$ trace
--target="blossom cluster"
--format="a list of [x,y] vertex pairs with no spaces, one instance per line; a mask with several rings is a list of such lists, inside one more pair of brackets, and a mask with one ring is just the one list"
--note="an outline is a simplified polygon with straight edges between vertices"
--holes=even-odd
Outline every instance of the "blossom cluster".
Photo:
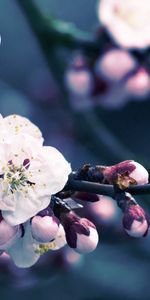
[[[141,237],[147,234],[149,226],[149,218],[143,209],[127,191],[125,190],[132,185],[144,185],[148,183],[148,172],[143,166],[132,160],[127,160],[112,166],[100,166],[92,167],[86,164],[75,173],[72,173],[71,167],[60,152],[55,148],[43,145],[43,138],[39,129],[26,118],[16,115],[11,115],[0,119],[0,224],[0,250],[1,254],[5,253],[10,256],[18,267],[29,267],[36,263],[42,254],[50,250],[57,250],[67,245],[78,253],[88,253],[94,250],[98,244],[99,238],[95,225],[88,219],[77,215],[74,210],[83,206],[77,202],[80,200],[86,202],[101,202],[102,196],[95,195],[83,192],[78,192],[67,187],[70,178],[74,175],[74,180],[95,182],[102,184],[113,185],[115,191],[113,196],[123,213],[123,217],[122,221],[125,232],[129,235],[135,237]],[[106,210],[108,209],[108,204],[106,200]],[[110,211],[109,218],[111,215],[112,207]]]
[[148,70],[130,53],[127,50],[118,48],[110,45],[109,49],[98,55],[91,60],[91,58],[81,53],[75,53],[73,60],[66,70],[65,79],[65,84],[68,91],[71,106],[74,110],[81,111],[89,110],[94,107],[102,107],[106,109],[120,109],[131,100],[142,101],[147,100],[150,93],[150,76]]
[[55,195],[63,189],[68,180],[68,177],[71,172],[71,167],[60,152],[56,149],[52,147],[43,145],[43,138],[40,130],[26,118],[16,115],[11,115],[0,119],[0,214],[0,248],[1,254],[4,252],[10,255],[14,262],[19,267],[28,267],[33,265],[39,259],[40,255],[50,250],[56,250],[62,247],[67,243],[72,248],[79,252],[90,252],[95,248],[98,242],[98,235],[94,224],[84,218],[80,218],[73,212],[67,210],[57,217],[54,212],[51,206],[52,195]]
[[65,79],[65,84],[70,96],[71,106],[77,110],[84,110],[99,106],[109,109],[116,109],[121,108],[131,100],[146,100],[150,94],[149,54],[146,50],[150,45],[149,21],[150,17],[150,4],[149,0],[144,0],[144,2],[137,0],[128,1],[118,0],[100,0],[98,6],[98,15],[100,26],[95,39],[99,47],[99,54],[96,50],[94,55],[81,49],[81,53],[75,53],[71,63],[66,70]]
[[[124,231],[130,236],[135,237],[141,237],[147,235],[150,223],[149,218],[147,214],[141,206],[140,206],[129,192],[126,192],[126,189],[133,185],[146,185],[149,180],[149,175],[146,169],[140,164],[132,160],[127,160],[112,166],[100,166],[92,167],[89,165],[84,165],[76,174],[76,179],[81,180],[100,183],[114,186],[115,193],[114,191],[113,199],[116,200],[118,206],[123,213],[122,223]],[[99,201],[103,201],[101,207],[97,204],[94,209],[94,216],[96,213],[98,217],[105,221],[110,219],[114,213],[114,207],[109,200],[107,200],[108,197],[103,200],[104,196],[101,196],[83,193],[75,193],[75,198],[79,199],[97,203]],[[91,208],[92,211],[92,205]]]

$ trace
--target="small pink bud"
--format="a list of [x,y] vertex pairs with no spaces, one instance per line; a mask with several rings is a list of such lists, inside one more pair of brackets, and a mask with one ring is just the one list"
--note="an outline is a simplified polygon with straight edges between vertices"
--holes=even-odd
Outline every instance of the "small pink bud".
[[47,243],[49,242],[56,237],[57,232],[59,227],[59,220],[54,216],[46,216],[48,215],[41,217],[43,216],[36,215],[38,216],[33,217],[31,221],[31,230],[33,238],[37,241],[41,243]]
[[93,251],[96,247],[98,243],[98,234],[95,225],[87,219],[83,218],[79,218],[77,215],[72,212],[69,213],[63,216],[63,220],[62,220],[64,228],[66,235],[66,239],[69,246],[79,253],[88,253]]
[[106,224],[110,224],[110,225],[115,223],[118,219],[118,211],[116,203],[111,197],[100,195],[99,197],[99,201],[94,203],[90,203],[90,207],[89,208],[92,213],[98,222]]
[[107,52],[97,60],[96,65],[95,64],[97,74],[102,75],[108,80],[115,81],[121,80],[124,77],[135,68],[137,64],[134,58],[135,57],[132,57],[130,53],[125,50],[118,49],[116,48],[117,49],[112,49]]
[[147,216],[143,209],[137,204],[129,204],[126,208],[124,212],[123,221],[123,226],[128,235],[132,236],[133,237],[141,237],[146,235],[148,231],[149,225],[149,221]]
[[93,88],[93,78],[90,70],[86,62],[85,58],[81,55],[76,55],[74,58],[72,63],[66,72],[65,77],[65,83],[67,88],[71,93],[80,95],[81,96],[86,96],[90,94]]
[[3,218],[0,222],[0,250],[5,250],[9,248],[20,238],[22,234],[22,230],[20,225],[14,226],[10,226]]
[[137,72],[137,73],[132,76],[127,80],[126,85],[126,89],[134,96],[140,98],[147,97],[150,92],[150,78],[149,74],[144,68],[140,68]]
[[148,183],[149,174],[148,173],[146,169],[140,164],[132,160],[127,160],[112,166],[103,168],[102,172],[104,176],[104,181],[109,183],[110,184],[118,184],[120,188],[126,188],[131,184],[136,184],[143,185]]

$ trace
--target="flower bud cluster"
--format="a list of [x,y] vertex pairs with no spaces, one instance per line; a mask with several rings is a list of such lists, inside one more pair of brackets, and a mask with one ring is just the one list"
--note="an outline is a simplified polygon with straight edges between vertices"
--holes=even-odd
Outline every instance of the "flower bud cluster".
[[149,0],[144,0],[144,4],[139,0],[126,1],[114,0],[100,0],[98,7],[98,17],[102,26],[100,28],[96,35],[96,41],[99,46],[99,40],[101,46],[98,54],[97,48],[94,54],[86,51],[86,57],[84,52],[79,53],[75,52],[71,62],[66,70],[64,81],[70,97],[71,106],[76,110],[84,110],[89,109],[94,106],[101,106],[110,109],[117,109],[121,108],[131,100],[142,100],[147,99],[150,94],[150,75],[148,65],[149,67],[149,52],[140,50],[150,46],[149,24],[150,6]]
[[123,227],[125,231],[129,236],[138,238],[139,237],[146,236],[148,232],[149,226],[150,225],[148,216],[140,205],[138,205],[134,198],[128,193],[123,194],[125,195],[120,195],[120,197],[117,197],[118,204],[121,208],[123,211],[123,217],[122,221]]
[[[139,237],[146,236],[148,231],[149,225],[149,219],[143,208],[139,205],[137,203],[134,198],[130,194],[125,191],[132,185],[143,185],[147,184],[149,179],[149,175],[146,169],[140,164],[132,160],[127,160],[112,166],[100,166],[92,167],[89,165],[85,165],[81,168],[80,168],[76,174],[76,179],[81,180],[95,182],[114,186],[114,199],[123,212],[123,219],[122,221],[125,232],[129,235],[133,237]],[[85,200],[91,202],[91,206],[92,208],[92,202],[98,203],[95,201],[101,200],[102,196],[97,197],[99,196],[86,193],[79,192],[75,194],[75,199]],[[100,210],[99,217],[102,218]],[[97,204],[97,211],[99,208]]]
[[[0,120],[0,127],[1,131],[0,142],[0,150],[1,154],[0,165],[0,253],[4,252],[10,256],[18,267],[29,267],[37,262],[41,255],[50,250],[57,250],[68,244],[69,247],[78,253],[89,253],[95,249],[99,241],[98,233],[94,224],[86,218],[77,215],[74,210],[82,207],[82,205],[76,202],[78,200],[97,203],[101,198],[100,196],[87,193],[73,191],[67,188],[68,176],[71,171],[70,165],[58,151],[54,148],[43,146],[43,139],[38,128],[27,120],[19,116],[10,116]],[[89,165],[85,165],[76,172],[72,174],[68,177],[78,181],[82,180],[110,185],[114,185],[114,198],[123,212],[123,227],[127,234],[134,237],[141,237],[147,234],[149,226],[149,220],[145,212],[130,194],[125,191],[132,185],[144,185],[148,183],[148,172],[143,166],[132,160],[127,160],[112,166],[100,166],[92,167]],[[110,209],[110,216],[115,213]]]

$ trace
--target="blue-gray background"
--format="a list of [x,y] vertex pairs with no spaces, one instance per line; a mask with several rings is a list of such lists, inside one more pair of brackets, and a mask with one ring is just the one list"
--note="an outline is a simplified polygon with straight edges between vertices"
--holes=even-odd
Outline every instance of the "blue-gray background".
[[[79,139],[76,130],[73,117],[60,103],[59,86],[54,82],[53,77],[41,52],[37,41],[33,35],[25,18],[15,1],[9,0],[0,0],[0,32],[2,40],[0,51],[0,113],[5,116],[12,113],[17,113],[28,117],[42,129],[46,144],[56,146],[72,164],[75,169],[86,162],[95,163],[107,163],[104,150],[96,156],[90,149],[84,137]],[[100,244],[96,251],[89,255],[85,256],[80,266],[67,269],[58,266],[52,270],[51,262],[48,258],[44,266],[35,267],[33,278],[28,269],[27,274],[20,272],[18,276],[18,284],[13,284],[8,269],[2,266],[0,272],[0,295],[3,300],[12,297],[16,299],[39,299],[43,298],[69,300],[127,299],[149,299],[150,237],[139,241],[131,240],[126,237],[117,236],[117,232],[110,229],[110,233],[102,226],[100,230]],[[150,150],[149,127],[149,117],[150,101],[143,102],[131,102],[121,110],[114,111],[101,109],[99,113],[103,121],[133,153],[139,157],[143,157],[148,163]],[[77,26],[84,30],[93,32],[98,23],[96,13],[96,7],[97,1],[93,0],[72,1],[68,0],[36,0],[35,2],[46,13],[71,22],[75,22]],[[114,162],[110,152],[109,162]],[[145,201],[150,201],[148,196]]]

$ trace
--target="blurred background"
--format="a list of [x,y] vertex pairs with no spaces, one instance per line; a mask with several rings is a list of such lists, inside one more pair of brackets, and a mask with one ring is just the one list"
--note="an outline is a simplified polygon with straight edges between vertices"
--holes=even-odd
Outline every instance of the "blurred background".
[[[113,52],[119,49],[105,31],[104,40],[100,43],[99,51],[85,52],[81,47],[71,48],[63,46],[53,47],[46,58],[38,39],[27,17],[23,11],[20,3],[25,1],[0,0],[0,33],[1,37],[0,56],[0,113],[4,116],[15,113],[26,117],[39,126],[45,138],[45,144],[53,146],[60,150],[75,170],[85,163],[110,165],[126,159],[134,159],[142,163],[150,171],[149,164],[150,140],[149,136],[150,120],[149,116],[150,106],[149,95],[150,85],[148,69],[145,62],[141,66],[138,57],[131,52],[129,57],[119,56],[123,60],[121,66],[129,64],[129,68],[116,68],[116,55],[114,59]],[[27,269],[17,269],[7,256],[0,259],[0,294],[3,300],[13,296],[16,300],[21,299],[41,299],[41,298],[69,300],[132,299],[149,299],[149,281],[148,273],[150,266],[150,236],[138,240],[130,238],[122,231],[121,222],[121,213],[111,198],[103,197],[99,203],[88,205],[83,209],[83,216],[87,216],[96,224],[99,231],[100,241],[99,245],[95,251],[89,255],[81,256],[66,248],[56,253],[50,252],[44,255],[34,267]],[[52,16],[67,22],[73,23],[80,29],[94,36],[101,30],[97,14],[97,1],[93,0],[72,1],[66,0],[36,0],[32,3],[46,16]],[[139,200],[149,213],[150,196],[141,196]],[[105,54],[112,54],[107,58]]]

